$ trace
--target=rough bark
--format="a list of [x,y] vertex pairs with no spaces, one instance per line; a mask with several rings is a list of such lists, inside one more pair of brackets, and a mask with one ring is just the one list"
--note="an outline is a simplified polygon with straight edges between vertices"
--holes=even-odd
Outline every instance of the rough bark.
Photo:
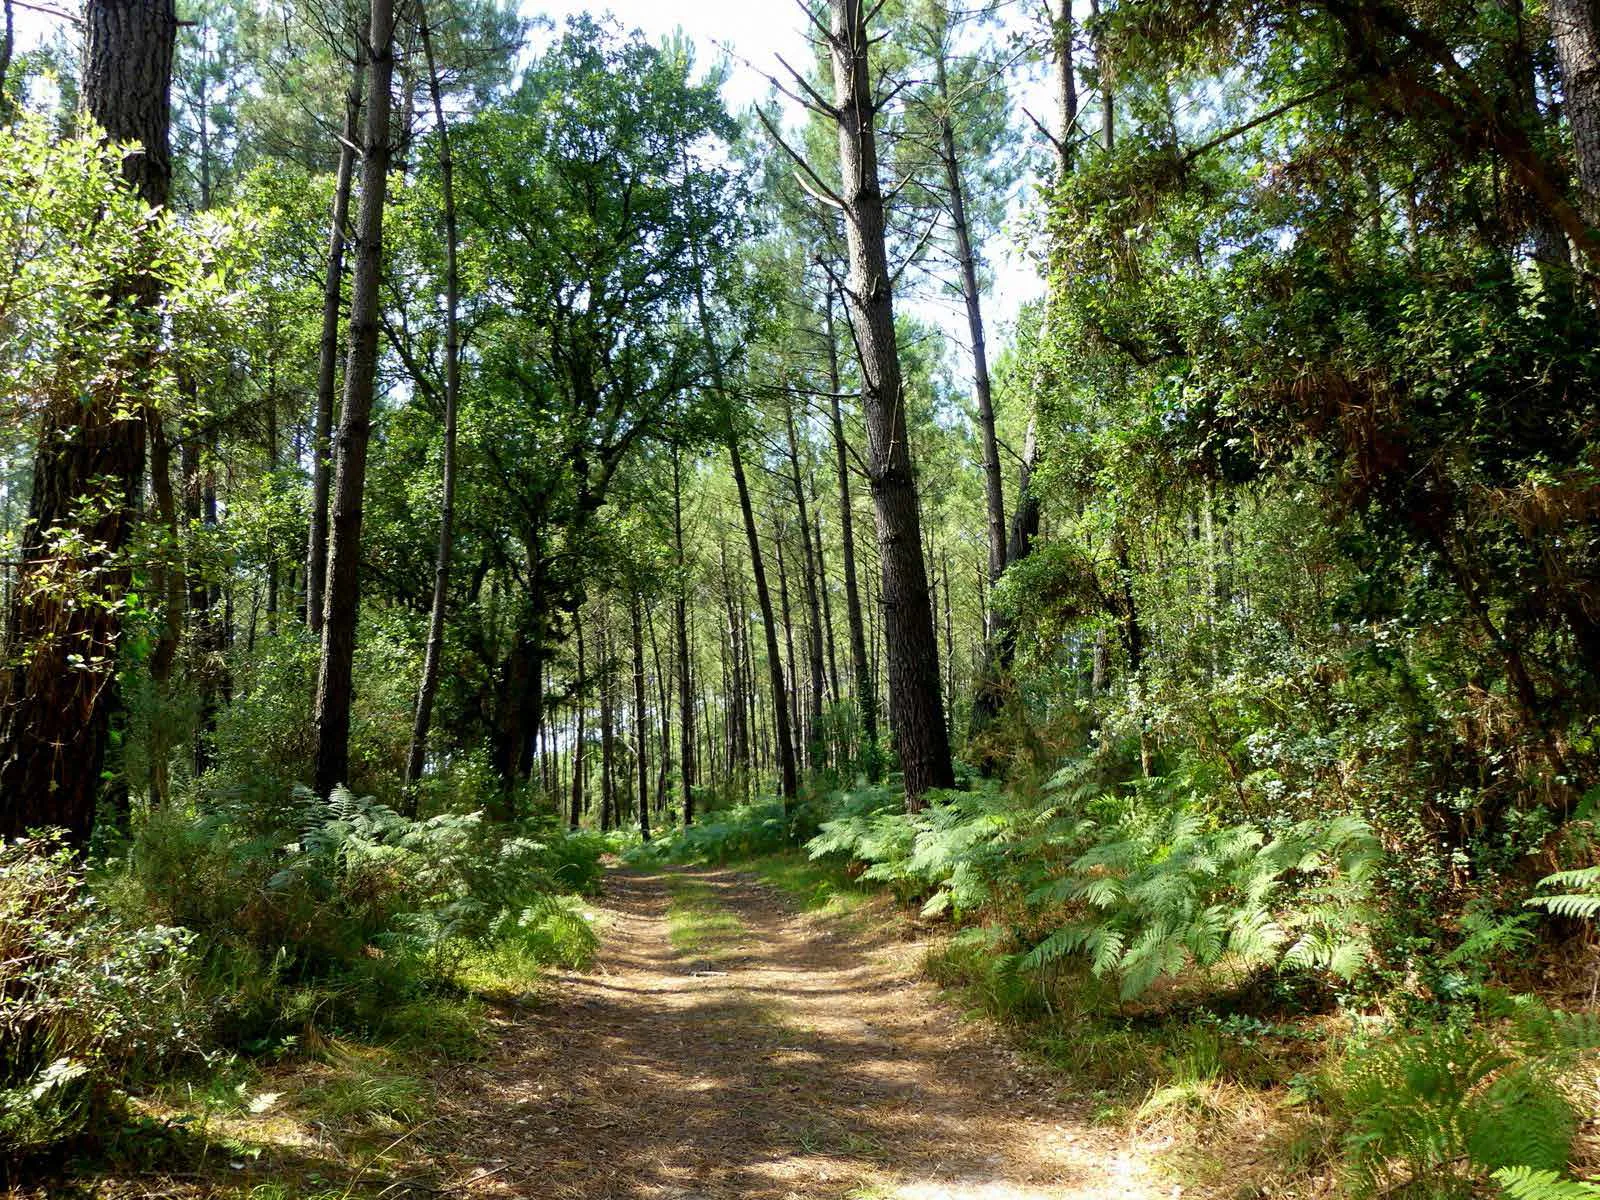
[[[141,396],[160,335],[154,313],[161,284],[151,272],[137,271],[109,284],[109,310],[142,326],[144,344],[104,374],[85,396],[72,391],[48,401],[36,443],[32,492],[6,628],[7,666],[0,688],[0,836],[15,836],[32,827],[62,826],[75,844],[85,843],[91,831],[116,697],[116,664],[121,625],[118,602],[129,580],[123,556],[141,503],[146,445]],[[87,112],[115,142],[137,142],[141,148],[123,161],[123,180],[152,208],[164,208],[170,193],[170,88],[177,21],[171,0],[89,0],[84,9],[85,44],[82,92]],[[66,562],[57,552],[55,530],[69,530],[91,548]],[[71,603],[69,592],[86,589],[86,599]]]
[[892,286],[885,239],[885,209],[879,174],[864,0],[830,0],[832,23],[830,37],[846,233],[850,270],[846,294],[861,362],[864,412],[868,438],[867,469],[875,507],[889,664],[890,719],[904,776],[908,808],[920,808],[926,790],[953,785],[954,778],[940,688],[940,675],[926,569],[922,557],[918,499],[908,440],[904,392],[894,325]]
[[1548,0],[1547,12],[1562,73],[1564,108],[1574,145],[1583,217],[1592,226],[1600,225],[1600,0]]
[[436,124],[445,239],[446,293],[445,375],[443,429],[442,497],[428,633],[421,680],[419,685],[405,780],[414,785],[422,774],[433,706],[438,690],[453,543],[456,472],[457,413],[460,389],[458,312],[459,308],[458,233],[449,129],[442,104],[442,92],[426,10],[419,8],[419,24]]
[[327,567],[328,507],[332,466],[331,447],[339,357],[345,247],[366,66],[365,42],[359,37],[346,102],[331,216],[326,260],[316,400],[312,416],[312,481],[306,565],[306,621],[313,634],[321,634]]
[[318,748],[313,786],[321,796],[348,780],[353,665],[359,602],[359,566],[367,456],[377,372],[384,211],[391,155],[390,131],[394,20],[393,0],[372,0],[370,12],[368,100],[364,133],[362,181],[357,236],[359,250],[353,278],[345,393],[338,436],[320,659],[314,709]]

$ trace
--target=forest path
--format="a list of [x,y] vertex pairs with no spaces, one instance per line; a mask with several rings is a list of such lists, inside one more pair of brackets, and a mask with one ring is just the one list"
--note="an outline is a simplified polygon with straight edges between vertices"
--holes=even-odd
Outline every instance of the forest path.
[[551,998],[510,1028],[504,1055],[454,1080],[451,1124],[475,1143],[462,1149],[494,1173],[456,1186],[472,1196],[653,1200],[1078,1200],[1156,1195],[1143,1165],[1110,1135],[1091,1128],[978,1025],[960,1020],[916,972],[917,951],[896,930],[794,911],[776,893],[737,871],[667,868],[653,872],[613,870],[600,903],[605,943],[596,969],[560,976]]

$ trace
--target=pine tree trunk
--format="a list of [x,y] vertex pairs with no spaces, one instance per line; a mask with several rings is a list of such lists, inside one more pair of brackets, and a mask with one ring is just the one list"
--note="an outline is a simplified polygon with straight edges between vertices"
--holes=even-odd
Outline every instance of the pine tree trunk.
[[585,689],[586,685],[583,631],[581,610],[573,613],[576,641],[576,675],[573,688],[575,715],[575,731],[572,754],[572,783],[568,827],[577,830],[580,824],[584,805],[585,743]]
[[381,295],[383,219],[391,154],[390,133],[394,19],[393,0],[371,0],[369,90],[364,136],[362,183],[358,221],[358,253],[353,280],[345,396],[338,435],[320,661],[314,709],[317,743],[314,789],[323,797],[348,780],[353,667],[359,604],[359,566],[367,455],[376,382]]
[[604,611],[600,628],[599,665],[601,738],[601,794],[600,827],[603,833],[610,831],[617,816],[617,796],[615,766],[615,708],[613,691],[615,680],[614,646],[611,634],[611,615],[608,605]]
[[679,456],[675,447],[673,461],[674,530],[676,561],[680,576],[675,593],[675,617],[677,648],[680,721],[680,769],[683,823],[686,827],[694,822],[695,746],[692,680],[688,621],[686,562],[683,537],[681,480]]
[[811,477],[812,512],[816,515],[813,523],[814,559],[822,610],[822,617],[827,659],[827,685],[829,702],[837,702],[841,696],[833,612],[824,549],[824,539],[820,506],[820,497],[817,489],[815,471]]
[[648,745],[650,736],[646,696],[646,668],[645,664],[641,597],[636,591],[631,598],[630,610],[633,668],[634,734],[636,746],[636,806],[642,841],[650,842],[649,801],[650,794]]
[[1562,73],[1564,109],[1572,135],[1581,194],[1581,212],[1590,226],[1600,225],[1600,0],[1548,0],[1547,12]]
[[[758,532],[744,469],[737,430],[733,425],[730,412],[726,443],[738,496],[757,597],[765,631],[775,714],[774,718],[781,793],[786,801],[798,795],[798,779],[782,662],[779,656],[777,633]],[[696,271],[696,295],[699,323],[710,363],[714,390],[726,406],[730,403],[723,379],[720,358],[712,332],[701,275]]]
[[846,442],[839,394],[841,385],[833,311],[834,294],[830,289],[827,297],[825,330],[829,360],[830,412],[839,492],[841,553],[855,695],[865,741],[874,745],[878,739],[877,707],[872,662],[868,655],[866,631],[857,572],[853,510]]
[[339,356],[345,246],[366,67],[365,39],[358,36],[346,102],[331,216],[326,260],[316,401],[312,419],[312,480],[306,566],[306,622],[313,634],[321,634],[327,565],[328,508],[332,463],[332,435]]
[[[73,843],[83,845],[91,832],[117,692],[116,666],[121,629],[119,601],[130,579],[121,558],[141,506],[146,447],[143,399],[160,335],[156,307],[161,285],[154,273],[138,271],[110,285],[107,310],[138,326],[137,346],[84,395],[70,391],[46,407],[37,439],[29,513],[18,550],[19,564],[7,618],[5,642],[11,663],[0,685],[0,836],[16,836],[33,827],[62,826]],[[85,40],[82,92],[87,113],[118,143],[138,142],[142,149],[123,159],[123,179],[151,208],[164,208],[170,195],[169,98],[177,21],[171,0],[88,0],[83,13]],[[67,530],[92,549],[63,562],[52,532]],[[86,593],[77,603],[68,603],[62,587]]]
[[909,449],[904,394],[895,332],[891,280],[885,240],[885,208],[879,177],[864,0],[830,0],[832,23],[830,41],[839,132],[841,184],[850,267],[847,294],[861,360],[864,411],[868,436],[867,470],[875,507],[889,663],[890,719],[905,781],[907,807],[918,810],[928,789],[954,786],[954,778],[940,688],[940,675],[926,569],[923,562],[916,482]]
[[[957,154],[952,124],[947,114],[941,121],[941,152],[949,197],[948,211],[955,238],[973,365],[973,379],[983,457],[990,581],[997,581],[1006,567],[1006,522],[1001,468],[976,261],[966,209],[965,184]],[[935,80],[940,96],[948,112],[949,98],[943,49],[935,57]]]
[[807,747],[809,765],[814,769],[823,766],[823,748],[821,738],[824,679],[821,606],[818,587],[819,573],[813,549],[810,516],[804,484],[799,464],[798,439],[792,406],[786,398],[784,405],[789,459],[803,553],[802,567],[808,615],[808,693],[809,699]]
[[439,144],[439,164],[445,235],[446,303],[445,374],[443,427],[442,498],[428,635],[404,782],[412,786],[422,777],[432,710],[438,689],[453,542],[456,471],[457,414],[459,397],[459,278],[457,258],[458,234],[449,130],[442,104],[442,92],[426,10],[419,6],[418,15]]
[[655,675],[660,724],[657,779],[655,807],[658,814],[666,811],[666,794],[671,771],[671,715],[670,693],[659,647],[652,610],[646,608],[645,617],[651,649]]
[[782,532],[774,517],[772,536],[779,588],[779,610],[782,620],[785,660],[784,673],[788,682],[785,694],[788,701],[788,719],[791,730],[796,738],[803,738],[804,734],[798,704],[799,689],[786,565],[783,550]]

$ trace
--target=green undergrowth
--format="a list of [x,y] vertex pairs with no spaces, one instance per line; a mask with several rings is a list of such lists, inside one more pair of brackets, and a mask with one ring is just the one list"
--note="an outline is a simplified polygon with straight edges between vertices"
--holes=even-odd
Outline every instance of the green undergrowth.
[[[1373,825],[1352,814],[1241,819],[1187,776],[1114,783],[1079,762],[1038,787],[930,793],[925,810],[909,815],[894,788],[860,786],[786,811],[774,803],[731,810],[649,849],[649,860],[725,864],[753,872],[803,908],[848,916],[879,892],[950,931],[926,960],[926,971],[968,1014],[997,1023],[1098,1117],[1167,1145],[1162,1162],[1189,1194],[1230,1200],[1257,1197],[1565,1200],[1591,1194],[1579,1180],[1596,1174],[1593,1113],[1600,1110],[1600,1018],[1501,984],[1540,943],[1594,917],[1597,882],[1592,867],[1514,879],[1449,911],[1421,904]],[[1564,854],[1592,854],[1595,841],[1576,821]]]
[[802,910],[847,918],[853,916],[875,894],[875,890],[852,877],[845,864],[835,860],[815,860],[798,850],[786,850],[751,859],[739,864],[740,868],[756,875],[762,882],[779,891]]
[[704,960],[713,961],[732,956],[747,939],[749,932],[743,921],[717,900],[715,886],[694,876],[674,875],[668,879],[668,926],[670,941],[676,951]]
[[[32,1173],[67,1151],[139,1158],[222,1115],[245,1124],[288,1110],[305,1122],[346,1134],[396,1134],[426,1118],[429,1090],[415,1081],[434,1064],[480,1058],[494,1045],[495,1006],[534,994],[549,968],[581,968],[591,962],[599,942],[584,896],[598,889],[604,841],[543,821],[489,822],[479,813],[443,813],[417,820],[341,790],[325,802],[299,790],[276,807],[252,801],[151,812],[122,846],[80,862],[46,837],[0,848],[0,1171]],[[241,1071],[291,1076],[311,1064],[317,1077],[297,1088],[294,1101],[236,1113]],[[161,1113],[155,1137],[137,1114],[148,1104]]]

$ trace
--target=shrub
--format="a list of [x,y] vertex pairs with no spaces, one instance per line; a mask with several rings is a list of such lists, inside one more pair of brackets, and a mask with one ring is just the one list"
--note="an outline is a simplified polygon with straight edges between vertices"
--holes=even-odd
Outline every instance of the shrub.
[[184,931],[164,926],[138,926],[108,913],[90,892],[70,852],[51,837],[0,843],[0,1154],[15,1155],[36,1151],[81,1133],[104,1108],[120,1081],[197,1048],[184,1012],[191,993],[189,939]]
[[1580,1113],[1591,1109],[1593,1097],[1580,1095],[1574,1069],[1583,1054],[1600,1048],[1600,1020],[1553,1011],[1529,997],[1506,1004],[1504,1019],[1495,1025],[1437,1024],[1406,1031],[1356,1049],[1323,1081],[1324,1100],[1346,1126],[1345,1167],[1348,1181],[1356,1195],[1384,1195],[1416,1181],[1440,1196],[1469,1195],[1495,1171],[1526,1167],[1510,1177],[1529,1180],[1537,1173],[1557,1173],[1566,1167]]

